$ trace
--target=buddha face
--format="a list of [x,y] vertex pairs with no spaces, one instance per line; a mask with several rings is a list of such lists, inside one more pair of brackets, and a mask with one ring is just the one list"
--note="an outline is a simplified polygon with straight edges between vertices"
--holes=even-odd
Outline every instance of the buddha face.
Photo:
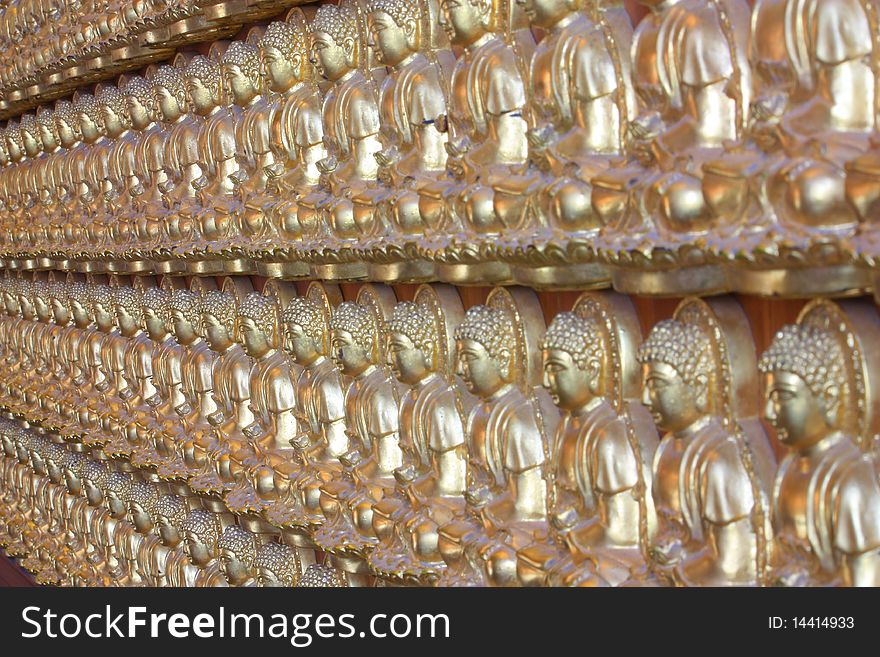
[[156,85],[155,90],[155,97],[157,106],[165,121],[170,122],[177,120],[182,115],[182,109],[176,97],[171,91],[164,87]]
[[190,76],[187,80],[187,92],[188,98],[195,112],[202,115],[209,113],[215,107],[214,97],[209,88],[199,78]]
[[486,33],[485,20],[491,13],[491,4],[482,0],[441,0],[439,21],[452,45],[466,46],[471,45]]
[[80,131],[85,142],[92,142],[98,139],[102,133],[101,127],[85,113],[80,113]]
[[247,103],[258,93],[250,79],[245,74],[239,66],[235,64],[227,63],[223,65],[223,71],[224,77],[227,87],[235,99],[236,103],[241,104]]
[[285,585],[271,569],[264,567],[257,568],[257,582],[260,587],[284,587]]
[[39,126],[40,138],[44,150],[48,151],[52,150],[56,147],[57,143],[54,132],[52,131],[51,127],[42,123]]
[[22,140],[26,154],[30,157],[34,157],[42,151],[42,142],[37,135],[31,133],[27,130],[22,130]]
[[642,402],[650,412],[656,425],[662,430],[668,432],[675,432],[684,430],[705,414],[706,394],[706,384],[692,385],[687,384],[676,369],[665,363],[658,361],[649,361],[643,365],[643,389]]
[[34,296],[34,308],[37,318],[44,323],[50,320],[52,313],[50,308],[45,299],[39,296]]
[[416,385],[431,373],[431,366],[423,351],[415,346],[410,338],[402,333],[393,332],[389,335],[388,354],[389,365],[398,380],[408,385]]
[[42,456],[36,450],[29,450],[29,454],[31,465],[35,473],[39,475],[46,475],[47,473],[45,462]]
[[55,322],[60,325],[68,324],[69,318],[69,313],[62,300],[54,297],[51,300],[52,311]]
[[382,11],[376,11],[369,14],[368,20],[372,42],[378,46],[377,53],[378,59],[387,66],[396,66],[415,50],[414,43],[414,37],[417,31],[415,21],[411,19],[407,19],[403,27],[399,26],[390,15]]
[[271,351],[271,344],[268,337],[257,325],[252,319],[245,317],[240,320],[239,328],[241,340],[246,352],[252,357],[259,358]]
[[764,415],[768,422],[776,428],[778,440],[787,446],[797,450],[809,448],[829,434],[835,425],[834,410],[836,409],[838,393],[835,386],[829,385],[825,395],[817,395],[809,387],[800,375],[783,371],[774,371],[765,375],[765,404]]
[[137,130],[142,130],[150,124],[151,120],[150,111],[140,100],[137,96],[131,95],[126,96],[126,104],[132,125]]
[[198,535],[188,529],[185,533],[185,540],[184,544],[187,555],[193,565],[200,567],[207,565],[213,558],[213,554],[209,547]]
[[180,533],[178,529],[169,518],[157,513],[156,524],[157,533],[164,546],[175,547],[180,543],[181,539]]
[[4,294],[4,302],[6,309],[7,314],[13,316],[17,315],[20,311],[18,300],[16,296],[12,294]]
[[555,404],[562,410],[572,412],[584,407],[597,395],[600,375],[598,366],[594,362],[589,363],[584,370],[579,367],[574,358],[568,351],[553,348],[543,350],[544,373],[543,385],[549,392]]
[[320,355],[313,340],[299,324],[289,323],[285,327],[285,335],[288,349],[296,362],[302,365],[307,365],[313,362]]
[[[490,397],[507,383],[507,376],[499,368],[497,363],[482,344],[474,340],[465,338],[457,341],[456,346],[457,359],[456,374],[461,377],[469,391],[479,397],[486,398]],[[503,354],[499,354],[500,358],[506,359],[510,356],[505,349]]]
[[335,329],[332,331],[331,346],[334,360],[338,368],[345,374],[351,376],[357,376],[369,367],[371,362],[366,350],[355,341],[351,333],[345,330]]
[[319,74],[330,81],[334,81],[340,78],[352,68],[349,62],[350,58],[347,51],[353,49],[354,43],[349,43],[351,39],[346,39],[346,44],[342,45],[336,43],[332,36],[323,32],[314,32],[311,37],[311,61]]
[[46,474],[53,483],[57,484],[61,483],[64,477],[64,471],[56,460],[52,458],[46,459]]
[[154,524],[150,515],[138,502],[133,501],[129,503],[129,517],[137,532],[142,534],[146,534],[152,531]]
[[101,506],[104,500],[104,495],[102,489],[89,479],[82,479],[82,490],[89,504],[94,507]]
[[111,312],[111,308],[101,303],[94,303],[94,320],[99,329],[106,332],[113,328],[115,319],[115,315]]
[[170,314],[175,336],[180,344],[189,344],[197,338],[196,329],[180,310],[171,310]]
[[22,157],[22,152],[18,144],[14,139],[7,137],[6,141],[7,143],[7,151],[10,157],[13,161],[17,161]]
[[203,330],[205,335],[206,341],[211,349],[218,352],[226,349],[231,343],[229,333],[225,325],[213,315],[209,313],[204,313],[202,317],[203,321]]
[[116,491],[108,490],[105,494],[106,505],[112,516],[116,518],[121,518],[125,517],[128,511],[128,506]]
[[114,138],[120,135],[124,130],[124,124],[120,116],[108,105],[102,105],[101,108],[103,122],[107,135]]
[[158,340],[164,339],[167,332],[164,320],[159,316],[155,310],[148,308],[144,308],[144,318],[147,331],[151,338],[151,339]]
[[221,570],[229,583],[234,586],[241,585],[252,577],[250,567],[243,561],[231,549],[223,548],[220,553],[220,562]]
[[62,119],[56,117],[56,128],[58,132],[59,140],[64,148],[68,148],[74,144],[77,140],[77,136],[74,128]]
[[91,319],[84,305],[79,300],[73,299],[71,301],[71,308],[75,323],[79,326],[86,326],[91,323]]
[[553,26],[559,21],[575,10],[574,3],[569,0],[516,0],[523,8],[524,12],[529,18],[531,24],[543,28],[548,28]]
[[68,493],[75,496],[80,496],[83,491],[82,480],[69,468],[64,468],[64,477],[65,483]]
[[299,55],[293,55],[294,60],[293,64],[287,60],[278,49],[272,46],[265,45],[261,47],[261,61],[268,78],[270,90],[280,93],[282,93],[291,87],[297,80],[297,76],[296,72],[299,67],[298,61]]
[[129,336],[135,334],[140,328],[138,323],[125,306],[121,304],[116,304],[115,308],[117,321],[121,332],[125,335]]

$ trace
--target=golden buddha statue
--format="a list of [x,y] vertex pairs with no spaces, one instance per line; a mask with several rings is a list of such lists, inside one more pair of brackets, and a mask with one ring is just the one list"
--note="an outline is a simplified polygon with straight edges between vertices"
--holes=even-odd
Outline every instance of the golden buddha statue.
[[380,123],[376,85],[370,70],[370,51],[367,39],[362,8],[354,2],[347,1],[337,5],[321,5],[310,24],[310,51],[317,71],[329,84],[324,94],[323,109],[323,141],[328,155],[316,164],[322,175],[320,187],[299,197],[297,215],[300,226],[309,226],[310,240],[299,249],[313,262],[313,276],[327,280],[365,277],[366,265],[355,258],[350,250],[357,245],[362,229],[356,221],[350,196],[375,187],[378,167],[375,155],[381,148],[379,137]]
[[89,506],[83,494],[82,471],[88,459],[82,452],[70,451],[64,460],[63,465],[64,480],[67,493],[65,500],[65,516],[67,529],[66,544],[79,558],[78,563],[88,564],[87,568],[93,581],[100,581],[100,577],[95,569],[95,564],[100,563],[86,517]]
[[418,209],[418,188],[427,182],[436,180],[445,172],[447,135],[437,121],[447,114],[447,90],[444,86],[454,64],[454,58],[438,22],[438,3],[428,0],[378,0],[368,3],[368,22],[378,61],[389,69],[379,88],[380,139],[382,148],[375,156],[379,162],[379,185],[353,196],[356,221],[364,233],[362,249],[371,261],[370,273],[373,280],[418,280],[433,278],[433,264],[415,255],[415,239],[426,230]]
[[165,272],[184,271],[184,265],[176,261],[180,250],[186,248],[193,238],[192,218],[197,192],[194,182],[204,175],[198,141],[199,131],[202,122],[196,117],[190,115],[184,74],[179,66],[163,65],[156,70],[151,78],[156,106],[163,126],[161,146],[165,153],[157,156],[147,156],[154,162],[150,167],[164,170],[164,180],[157,183],[166,209],[158,210],[163,218],[156,257],[159,270]]
[[871,401],[876,358],[869,351],[876,337],[878,322],[877,310],[869,303],[845,302],[838,307],[829,301],[815,300],[802,311],[796,324],[783,326],[758,364],[765,377],[765,417],[776,429],[780,442],[790,450],[779,466],[774,483],[772,516],[775,536],[767,577],[770,584],[786,586],[876,586],[880,580],[880,565],[877,548],[880,543],[880,492],[872,450],[872,436],[878,422]]
[[203,466],[204,472],[191,476],[189,486],[201,496],[214,498],[221,506],[217,511],[226,508],[222,503],[223,494],[233,486],[238,471],[233,472],[229,449],[248,442],[242,430],[254,423],[254,415],[250,407],[250,375],[254,362],[237,340],[235,327],[240,299],[252,289],[247,279],[230,279],[225,280],[222,290],[209,291],[202,297],[201,314],[205,339],[210,349],[218,354],[214,369],[214,395],[218,410],[206,419],[215,428],[212,434],[203,433],[190,440],[185,447],[184,459],[191,471]]
[[280,322],[281,307],[290,291],[275,282],[266,283],[262,294],[252,292],[242,302],[238,310],[237,330],[245,350],[255,361],[249,375],[250,404],[254,419],[253,423],[242,430],[248,442],[236,448],[230,442],[230,455],[240,473],[238,485],[225,496],[226,507],[240,516],[247,514],[252,524],[247,527],[261,534],[273,532],[266,524],[261,515],[267,503],[259,493],[263,486],[274,486],[274,469],[291,460],[293,456],[291,440],[299,434],[296,412],[295,382],[298,377],[297,366],[282,348]]
[[297,553],[286,545],[275,542],[269,542],[259,547],[253,562],[253,569],[256,573],[256,582],[259,587],[295,587],[301,574],[301,566],[297,557]]
[[165,571],[153,570],[157,564],[153,557],[153,553],[161,543],[155,532],[156,512],[160,494],[158,487],[153,482],[135,481],[129,486],[125,500],[128,506],[128,521],[138,534],[129,548],[134,557],[129,566],[129,570],[137,584],[148,586],[160,586]]
[[36,123],[42,145],[41,152],[35,171],[35,182],[39,191],[39,201],[41,208],[39,220],[31,231],[31,243],[39,254],[38,263],[39,268],[50,268],[54,264],[50,256],[52,245],[57,244],[60,237],[58,215],[63,216],[63,206],[64,192],[61,186],[61,145],[56,132],[54,111],[46,105],[37,108]]
[[[91,142],[97,137],[91,125],[87,125],[86,137],[82,134],[83,112],[93,112],[94,100],[92,96],[82,94],[75,98],[70,107],[59,112],[56,117],[59,135],[66,135],[69,142],[65,156],[65,181],[69,189],[69,195],[61,245],[64,255],[58,254],[58,260],[69,269],[84,241],[84,226],[88,211],[87,207],[90,191],[85,174],[85,163]],[[99,119],[98,112],[94,111],[95,120]]]
[[290,278],[309,274],[309,264],[296,256],[300,239],[316,235],[317,226],[299,221],[297,199],[314,191],[321,175],[317,164],[328,155],[323,142],[322,96],[318,87],[314,68],[309,59],[308,27],[302,11],[296,7],[289,12],[286,22],[271,23],[260,42],[263,66],[281,80],[290,81],[270,126],[273,146],[278,150],[278,160],[265,170],[269,178],[267,189],[270,193],[263,211],[270,222],[264,225],[266,233],[259,243],[261,257],[255,264],[260,275]]
[[629,299],[612,293],[585,294],[576,302],[572,311],[556,315],[543,338],[544,383],[562,414],[555,440],[553,474],[554,484],[549,505],[552,525],[551,539],[523,548],[518,554],[518,578],[526,585],[560,584],[586,586],[610,584],[615,586],[628,578],[633,568],[644,567],[648,546],[656,525],[651,489],[652,479],[651,466],[657,444],[657,431],[646,409],[640,404],[639,369],[635,355],[640,336],[638,318]]
[[191,586],[202,587],[223,587],[228,585],[222,572],[219,560],[220,555],[218,543],[221,533],[221,524],[218,516],[212,512],[201,509],[192,509],[187,515],[182,525],[185,549],[191,564],[200,569],[193,581]]
[[[100,574],[114,580],[120,580],[126,575],[118,555],[117,545],[114,539],[114,534],[117,521],[108,508],[106,493],[108,489],[108,477],[122,473],[111,472],[104,462],[89,458],[83,463],[81,476],[82,494],[88,505],[82,514],[80,531],[86,530],[92,552],[87,558]],[[120,482],[113,482],[115,487]]]
[[257,546],[253,535],[237,525],[229,525],[223,532],[218,540],[217,545],[219,556],[220,569],[229,586],[240,587],[254,587],[258,585],[255,575],[254,566]]
[[635,32],[632,53],[633,83],[643,109],[629,127],[630,145],[628,156],[592,178],[592,205],[604,225],[598,246],[612,263],[614,288],[621,292],[677,294],[716,292],[727,288],[724,269],[713,261],[708,249],[699,242],[712,232],[717,224],[702,194],[702,164],[717,158],[726,142],[739,139],[746,127],[752,95],[751,69],[748,59],[750,9],[745,0],[675,0],[668,2],[641,0],[652,12],[641,21]]
[[757,415],[754,349],[748,323],[741,308],[734,300],[722,297],[708,302],[692,299],[683,301],[672,319],[659,322],[639,350],[638,357],[643,369],[643,403],[649,409],[659,429],[666,432],[654,457],[652,494],[659,522],[649,550],[652,571],[660,578],[681,585],[754,585],[762,583],[770,537],[768,500],[775,459]]
[[87,408],[95,425],[95,431],[83,436],[83,441],[86,445],[101,448],[111,441],[115,430],[113,413],[118,410],[119,405],[118,392],[129,386],[124,378],[124,355],[127,341],[117,330],[112,288],[107,284],[101,283],[92,283],[89,290],[90,312],[94,327],[87,340],[87,362],[91,364],[93,381],[92,394],[88,396]]
[[294,551],[301,567],[315,563],[314,545],[310,533],[324,522],[324,517],[320,507],[320,488],[343,469],[338,458],[349,451],[350,443],[346,428],[344,381],[330,357],[330,319],[333,306],[342,302],[341,290],[331,285],[312,282],[305,296],[292,297],[282,313],[284,346],[300,372],[295,382],[296,405],[294,411],[298,426],[298,434],[289,441],[294,450],[290,459],[276,461],[272,469],[272,482],[263,476],[257,492],[267,502],[262,514],[270,524],[280,529],[282,541]]
[[466,2],[441,2],[440,22],[452,45],[463,49],[449,78],[448,145],[447,178],[424,186],[419,192],[419,212],[427,224],[439,227],[439,231],[423,242],[423,252],[437,261],[437,275],[445,281],[457,283],[494,283],[510,280],[511,274],[508,264],[495,260],[495,243],[504,227],[504,218],[496,213],[494,201],[496,183],[520,168],[526,161],[528,153],[526,113],[527,101],[523,69],[534,48],[534,39],[517,5],[507,0],[484,2],[470,0]]
[[332,564],[345,572],[349,584],[365,584],[367,571],[366,556],[378,542],[372,527],[372,506],[397,486],[393,472],[406,464],[399,436],[399,403],[402,396],[401,384],[394,379],[386,364],[387,324],[396,300],[390,288],[367,284],[359,290],[357,301],[345,301],[335,309],[331,321],[331,352],[340,372],[351,380],[344,397],[347,432],[351,441],[349,453],[338,456],[344,468],[320,488],[320,506],[326,521],[312,534],[316,545],[331,555]]
[[21,193],[21,212],[19,216],[19,224],[15,235],[22,249],[20,268],[30,270],[36,268],[35,246],[32,242],[31,225],[38,222],[42,214],[39,202],[39,194],[37,178],[39,158],[43,155],[42,148],[42,141],[39,136],[35,115],[28,113],[21,116],[19,126],[25,158],[17,168],[20,176],[19,181]]
[[530,73],[527,88],[529,131],[529,162],[495,184],[495,211],[503,219],[505,239],[500,258],[511,264],[515,281],[527,284],[601,287],[607,285],[611,274],[598,259],[592,241],[603,225],[591,204],[591,177],[602,171],[623,152],[630,121],[635,117],[637,103],[632,84],[630,53],[633,32],[629,17],[620,0],[584,3],[574,0],[528,0],[521,4],[532,25],[546,31],[530,60],[523,63]]
[[438,548],[448,567],[439,580],[440,585],[512,585],[516,583],[516,550],[532,543],[547,531],[548,507],[552,485],[548,472],[554,458],[551,441],[560,417],[550,397],[540,386],[540,351],[537,347],[538,335],[545,329],[536,296],[530,290],[497,288],[491,292],[486,304],[470,308],[455,332],[457,366],[455,371],[478,400],[468,415],[466,426],[469,449],[465,511],[439,528]]
[[194,182],[202,202],[202,207],[194,218],[194,227],[198,230],[193,252],[186,254],[191,261],[190,270],[199,273],[246,273],[252,268],[249,260],[243,256],[239,239],[238,213],[241,209],[241,186],[247,178],[246,157],[243,129],[243,107],[258,99],[261,88],[259,58],[256,46],[248,42],[234,40],[224,51],[220,60],[224,107],[208,115],[206,128],[201,131],[199,146],[203,175]]
[[163,127],[158,120],[153,83],[143,76],[130,76],[122,87],[131,124],[131,128],[139,133],[134,155],[134,160],[138,178],[130,188],[133,215],[130,221],[130,248],[125,257],[130,261],[129,271],[138,271],[141,267],[145,256],[157,241],[160,233],[160,218],[164,212],[164,200],[160,188],[168,179],[165,162],[166,158]]
[[400,401],[400,446],[408,455],[409,465],[395,471],[396,490],[373,506],[372,525],[380,544],[369,554],[368,562],[373,572],[390,582],[427,584],[436,580],[445,565],[438,551],[438,529],[464,510],[464,494],[467,487],[467,452],[465,421],[474,401],[454,378],[454,330],[462,321],[464,312],[456,289],[445,285],[422,286],[417,290],[414,301],[397,303],[388,325],[389,362],[395,377],[410,388]]
[[155,506],[155,530],[159,543],[154,545],[146,540],[142,546],[142,551],[149,551],[149,555],[145,554],[139,558],[139,562],[150,564],[149,569],[154,578],[155,586],[193,587],[200,569],[189,560],[186,546],[184,524],[187,519],[188,509],[183,497],[173,494],[161,495]]

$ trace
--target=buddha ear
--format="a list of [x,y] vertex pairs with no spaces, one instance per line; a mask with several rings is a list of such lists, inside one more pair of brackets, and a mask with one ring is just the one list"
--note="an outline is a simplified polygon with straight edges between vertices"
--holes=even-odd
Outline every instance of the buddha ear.
[[499,360],[504,363],[504,371],[502,371],[502,377],[508,380],[513,378],[512,365],[512,356],[511,351],[507,348],[503,348],[499,350],[498,355]]
[[404,23],[402,27],[404,32],[407,37],[412,38],[416,34],[418,25],[416,20],[413,18],[409,18],[404,21]]
[[694,397],[697,408],[704,413],[709,411],[709,380],[707,376],[703,374],[699,374],[694,381]]
[[346,37],[342,44],[342,48],[347,58],[353,57],[354,52],[355,48],[355,44],[354,39],[350,37]]
[[595,395],[599,392],[601,385],[601,381],[602,369],[601,364],[597,359],[591,358],[585,364],[584,369],[588,378],[588,385],[591,392]]
[[825,386],[822,391],[821,396],[823,404],[822,412],[826,422],[830,426],[835,426],[839,420],[838,416],[840,407],[840,397],[841,391],[839,386],[832,383]]

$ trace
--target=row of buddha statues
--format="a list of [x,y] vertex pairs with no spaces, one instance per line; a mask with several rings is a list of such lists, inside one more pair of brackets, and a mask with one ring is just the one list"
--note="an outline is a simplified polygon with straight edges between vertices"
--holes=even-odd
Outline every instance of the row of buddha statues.
[[[3,111],[14,103],[36,105],[40,96],[58,97],[71,88],[86,83],[91,79],[112,77],[117,72],[142,67],[146,62],[171,56],[176,47],[210,40],[236,32],[242,23],[279,12],[290,0],[232,2],[228,0],[7,0],[0,9],[0,93]],[[27,93],[35,86],[34,93]]]
[[[747,316],[734,297],[686,298],[644,338],[632,299],[613,291],[588,291],[546,323],[535,291],[519,286],[493,287],[484,302],[465,309],[456,287],[422,283],[404,300],[389,286],[367,283],[343,293],[337,284],[268,282],[257,292],[248,277],[132,277],[52,273],[1,278],[0,433],[0,544],[46,583],[73,585],[292,586],[433,585],[444,586],[880,585],[880,404],[877,397],[879,314],[869,299],[811,300],[758,359]],[[775,428],[779,451],[770,443],[767,426]]]
[[38,109],[6,124],[0,146],[1,262],[8,268],[140,273],[257,274],[283,279],[360,280],[596,289],[611,287],[621,293],[683,296],[730,292],[800,297],[853,295],[870,290],[879,242],[874,224],[880,176],[877,124],[878,0],[709,0],[641,0],[651,11],[635,28],[619,0],[348,0],[305,12],[299,8],[236,41],[217,41],[199,54],[179,52],[172,61]]

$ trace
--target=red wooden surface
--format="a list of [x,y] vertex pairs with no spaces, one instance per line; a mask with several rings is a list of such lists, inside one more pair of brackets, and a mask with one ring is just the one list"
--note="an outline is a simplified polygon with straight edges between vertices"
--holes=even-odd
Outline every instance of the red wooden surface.
[[14,560],[8,557],[0,549],[0,587],[28,587],[36,585],[31,575],[18,566]]

